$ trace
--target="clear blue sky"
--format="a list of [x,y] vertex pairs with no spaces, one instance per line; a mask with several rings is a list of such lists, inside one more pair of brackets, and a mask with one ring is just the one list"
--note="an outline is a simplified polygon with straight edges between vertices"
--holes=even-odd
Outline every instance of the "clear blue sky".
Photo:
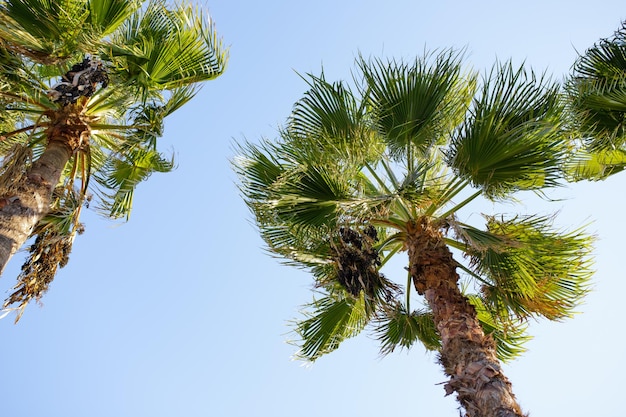
[[[435,357],[420,346],[380,359],[375,341],[363,334],[308,368],[290,359],[296,348],[288,344],[290,319],[297,317],[299,306],[311,300],[311,280],[305,273],[283,266],[267,255],[237,190],[229,161],[233,156],[233,141],[273,136],[307,86],[295,72],[319,74],[323,65],[328,80],[349,79],[356,55],[412,59],[426,48],[468,47],[467,64],[479,70],[488,69],[496,58],[527,62],[540,71],[546,70],[559,79],[566,75],[577,54],[601,37],[610,36],[626,16],[624,0],[570,1],[529,0],[524,2],[482,1],[318,1],[314,2],[213,0],[206,4],[231,54],[227,74],[207,84],[193,102],[170,118],[160,148],[175,150],[179,167],[173,174],[155,175],[139,187],[131,220],[126,224],[109,223],[89,212],[85,217],[86,233],[78,237],[68,266],[59,273],[41,307],[31,304],[17,327],[10,316],[0,321],[0,415],[8,417],[214,417],[413,416],[458,416],[457,403],[437,384],[445,380]],[[623,416],[623,376],[626,371],[622,310],[626,289],[623,264],[624,213],[626,173],[602,183],[574,185],[554,196],[568,199],[551,204],[528,200],[521,207],[505,206],[512,212],[560,212],[558,224],[571,228],[593,220],[589,229],[598,236],[594,290],[575,319],[560,323],[530,323],[534,340],[528,344],[529,352],[505,367],[521,405],[534,416]],[[7,294],[23,260],[18,255],[0,281],[0,293]],[[475,212],[489,212],[491,207],[483,204]]]

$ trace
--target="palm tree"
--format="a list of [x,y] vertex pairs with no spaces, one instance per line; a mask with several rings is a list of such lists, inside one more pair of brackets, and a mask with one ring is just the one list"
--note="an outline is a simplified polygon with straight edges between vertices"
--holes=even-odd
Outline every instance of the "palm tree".
[[626,169],[626,22],[623,22],[621,28],[614,33],[613,37],[602,39],[580,56],[573,67],[573,72],[566,85],[566,94],[572,119],[570,125],[573,131],[572,135],[576,140],[571,174],[574,180],[586,179],[599,180]]
[[[240,144],[233,165],[240,179],[240,188],[270,252],[290,265],[308,270],[314,276],[316,296],[296,325],[300,358],[312,361],[337,348],[341,341],[369,328],[380,341],[383,354],[421,342],[428,349],[437,351],[448,380],[444,387],[447,395],[454,393],[469,416],[519,416],[523,415],[498,360],[512,358],[523,351],[521,343],[527,339],[525,320],[541,316],[555,321],[567,317],[588,289],[590,238],[580,229],[569,231],[555,230],[552,216],[526,215],[487,215],[484,229],[462,221],[461,210],[482,196],[495,201],[511,201],[517,191],[532,190],[539,194],[559,183],[561,158],[567,150],[557,85],[510,63],[500,63],[482,77],[462,70],[462,54],[449,50],[421,57],[411,62],[358,59],[354,83],[327,82],[323,76],[306,76],[309,90],[298,100],[278,140]],[[399,264],[401,280],[386,277]],[[389,262],[402,253],[409,255],[403,261]],[[414,308],[417,296],[422,305]]]
[[79,218],[81,211],[92,199],[106,217],[127,219],[130,213],[135,186],[155,172],[166,172],[174,168],[173,160],[157,151],[157,138],[162,135],[164,118],[192,99],[200,83],[218,77],[225,69],[227,55],[209,18],[199,10],[187,5],[169,7],[164,0],[152,0],[146,4],[138,0],[0,0],[0,153],[4,158],[0,174],[0,271],[14,254],[30,238],[29,254],[13,292],[4,304],[5,311],[19,309],[18,320],[29,300],[41,298],[58,268],[65,265],[75,236],[84,230]]

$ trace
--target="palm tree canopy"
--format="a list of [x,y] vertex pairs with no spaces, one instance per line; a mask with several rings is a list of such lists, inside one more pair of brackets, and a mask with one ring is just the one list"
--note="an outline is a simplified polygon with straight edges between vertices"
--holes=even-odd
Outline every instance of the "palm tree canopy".
[[286,263],[310,271],[315,279],[316,299],[304,308],[304,317],[295,322],[300,356],[311,361],[337,348],[343,339],[357,335],[368,326],[380,341],[383,354],[421,342],[428,349],[438,349],[440,342],[429,307],[411,308],[411,278],[404,269],[391,280],[380,269],[393,266],[392,258],[406,250],[410,225],[420,223],[437,229],[448,246],[463,254],[463,262],[456,262],[468,281],[466,292],[486,332],[495,337],[501,358],[512,358],[523,350],[521,343],[527,340],[525,318],[542,317],[555,320],[567,317],[586,292],[591,273],[589,255],[591,240],[581,229],[566,231],[553,228],[553,217],[489,214],[481,227],[461,222],[461,209],[481,196],[494,201],[512,200],[518,191],[542,192],[559,185],[561,163],[567,149],[557,84],[509,62],[496,64],[490,72],[482,75],[462,70],[462,54],[448,49],[408,62],[358,58],[354,83],[325,81],[324,76],[305,76],[309,89],[297,103],[278,139],[241,143],[233,166],[239,176],[241,190],[270,252]]
[[[64,168],[62,178],[54,193],[54,202],[48,215],[33,232],[33,236],[50,236],[48,241],[64,236],[69,247],[75,233],[82,230],[79,220],[80,209],[91,201],[106,217],[127,219],[130,214],[135,186],[155,172],[168,172],[174,167],[173,159],[158,152],[156,139],[163,134],[164,119],[192,99],[202,82],[216,78],[226,69],[227,53],[209,17],[201,10],[188,5],[169,6],[164,0],[139,1],[135,0],[0,0],[0,114],[0,155],[4,156],[3,177],[6,181],[14,172],[23,171],[41,154],[66,120],[80,127],[80,143],[72,145],[72,156]],[[24,297],[17,296],[5,305],[24,302]],[[64,254],[68,249],[59,247]]]
[[621,28],[614,33],[613,37],[602,39],[580,56],[574,65],[572,74],[567,84],[566,89],[569,104],[572,111],[572,126],[575,138],[580,138],[580,144],[575,148],[578,152],[573,161],[571,173],[574,179],[603,179],[626,168],[626,23],[623,23]]

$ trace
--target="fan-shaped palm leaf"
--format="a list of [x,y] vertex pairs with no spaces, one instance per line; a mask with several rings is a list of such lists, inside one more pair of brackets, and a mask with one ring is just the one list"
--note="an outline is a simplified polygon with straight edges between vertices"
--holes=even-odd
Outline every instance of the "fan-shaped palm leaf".
[[405,306],[398,304],[395,308],[385,312],[381,318],[379,323],[374,331],[381,344],[381,353],[384,355],[391,353],[398,347],[403,348],[409,348],[419,340],[427,350],[438,350],[441,346],[440,338],[437,332],[432,313],[426,310],[417,310],[410,313],[407,312]]
[[626,144],[626,27],[624,23],[612,38],[602,39],[580,56],[574,65],[572,75],[566,85],[568,104],[572,114],[569,127],[572,131],[572,135],[578,138],[580,143],[574,146],[572,160],[566,168],[572,180],[590,179],[594,180],[603,179],[624,169],[622,153]]
[[486,295],[487,304],[496,311],[507,310],[521,318],[537,315],[541,315],[553,320],[567,317],[588,291],[588,281],[591,274],[586,248],[590,245],[590,238],[579,231],[560,233],[551,228],[552,218],[532,216],[508,219],[488,218],[486,233],[465,225],[460,227],[468,245],[467,252],[472,258],[471,265],[472,269],[485,280],[483,290]]
[[411,65],[400,62],[384,62],[380,60],[370,62],[360,59],[359,66],[364,75],[366,94],[375,118],[377,127],[386,141],[389,151],[395,157],[408,159],[412,152],[423,152],[435,144],[441,144],[441,139],[461,122],[474,91],[474,76],[470,75],[466,79],[462,79],[459,54],[452,51],[445,51],[434,57],[432,64],[428,56],[418,59]]
[[173,10],[167,8],[165,0],[156,0],[150,2],[146,10],[139,12],[123,23],[119,31],[112,34],[109,49],[110,57],[122,59],[120,76],[125,76],[129,83],[136,84],[145,95],[154,89],[173,89],[189,84],[213,79],[225,71],[226,55],[211,22],[200,10],[196,10],[189,6],[182,6]]
[[138,183],[145,180],[154,172],[170,172],[174,166],[173,160],[166,160],[157,151],[145,149],[139,149],[127,152],[122,156],[109,158],[106,163],[95,176],[95,180],[107,191],[103,191],[102,209],[109,213],[110,217],[115,218],[124,217],[128,219],[132,205],[134,191]]
[[364,296],[357,298],[338,298],[327,296],[314,301],[314,302],[307,306],[310,310],[304,312],[306,319],[296,323],[296,332],[303,340],[297,344],[301,347],[297,354],[298,357],[313,361],[325,354],[337,349],[341,341],[359,334],[365,327],[371,318],[371,311]]
[[535,189],[556,185],[561,175],[560,166],[567,143],[563,134],[559,116],[562,110],[558,104],[558,89],[556,84],[527,72],[523,67],[516,69],[510,63],[502,65],[496,65],[484,82],[481,94],[473,103],[469,116],[452,140],[448,155],[449,163],[461,177],[471,180],[474,185],[481,187],[488,196],[501,197],[518,190]]
[[88,0],[87,5],[89,12],[87,20],[101,36],[106,36],[110,34],[128,19],[141,6],[142,0]]
[[83,46],[91,44],[84,28],[89,11],[85,8],[85,2],[73,0],[7,0],[0,3],[0,40],[4,46],[37,62],[48,64],[59,63],[71,57],[78,51],[84,51]]

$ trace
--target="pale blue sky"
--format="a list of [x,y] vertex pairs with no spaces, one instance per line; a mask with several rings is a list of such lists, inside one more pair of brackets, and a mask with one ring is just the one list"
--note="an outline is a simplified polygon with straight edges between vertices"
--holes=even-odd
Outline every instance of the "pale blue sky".
[[[207,84],[193,102],[169,119],[160,148],[175,150],[179,168],[171,174],[155,175],[139,187],[130,223],[111,224],[89,213],[85,216],[86,232],[77,239],[68,267],[60,271],[41,307],[32,304],[16,327],[10,317],[0,321],[0,376],[0,415],[10,417],[211,417],[416,416],[458,416],[457,403],[437,384],[445,380],[435,357],[420,346],[380,359],[376,342],[365,334],[344,343],[339,350],[308,367],[290,359],[296,348],[287,344],[290,319],[297,317],[299,306],[311,300],[311,279],[304,273],[281,265],[266,253],[237,190],[229,161],[233,156],[233,141],[273,136],[307,86],[297,73],[319,73],[323,65],[328,80],[349,79],[356,55],[412,59],[426,48],[467,47],[467,64],[481,71],[488,69],[496,58],[527,62],[540,71],[546,70],[558,79],[566,75],[577,54],[601,37],[610,36],[626,16],[624,1],[439,1],[430,3],[411,1],[262,1],[211,0],[206,4],[232,56],[225,76]],[[622,259],[626,224],[623,214],[626,173],[599,184],[579,184],[554,195],[569,199],[551,204],[529,200],[520,208],[506,206],[512,212],[560,212],[558,224],[571,228],[593,220],[590,230],[598,235],[594,290],[576,318],[563,323],[531,323],[530,352],[505,367],[521,406],[534,416],[623,416],[622,376],[626,371],[621,307],[626,293]],[[22,260],[18,255],[0,281],[3,296],[13,284]],[[492,210],[485,205],[476,207],[477,212]]]

